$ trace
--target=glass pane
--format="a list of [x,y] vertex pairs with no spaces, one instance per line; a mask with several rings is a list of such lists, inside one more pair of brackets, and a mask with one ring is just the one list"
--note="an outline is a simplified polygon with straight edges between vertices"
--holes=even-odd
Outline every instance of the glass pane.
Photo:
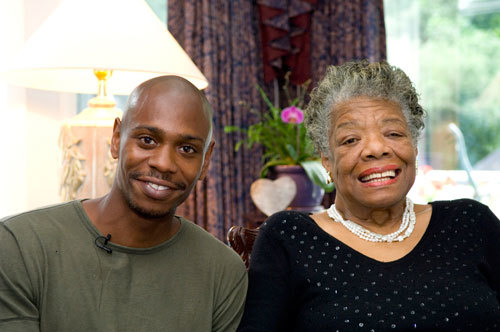
[[427,111],[426,128],[419,147],[420,176],[412,193],[424,200],[469,197],[478,199],[488,204],[498,214],[500,210],[500,191],[500,169],[500,1],[462,0],[385,0],[388,59],[390,63],[402,68],[410,76],[421,96],[421,103]]

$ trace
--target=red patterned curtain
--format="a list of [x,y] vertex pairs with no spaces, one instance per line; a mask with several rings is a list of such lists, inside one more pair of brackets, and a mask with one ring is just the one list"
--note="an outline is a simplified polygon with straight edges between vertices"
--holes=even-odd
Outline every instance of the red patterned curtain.
[[257,110],[265,109],[255,85],[263,82],[263,74],[257,8],[251,1],[211,0],[168,0],[168,24],[169,30],[209,80],[209,87],[204,91],[214,111],[214,135],[216,143],[207,177],[203,182],[198,184],[186,202],[177,209],[177,213],[188,218],[223,240],[230,226],[234,224],[244,225],[244,214],[254,208],[248,193],[251,183],[258,178],[261,165],[261,150],[249,151],[243,148],[234,153],[235,144],[242,137],[237,134],[226,134],[223,126],[230,125],[244,127],[257,121],[257,116],[240,103],[244,101]]
[[258,177],[261,164],[261,152],[257,150],[250,151],[242,149],[234,153],[234,146],[241,136],[224,133],[224,126],[229,125],[244,127],[257,121],[257,116],[241,105],[242,100],[257,110],[266,109],[255,87],[257,83],[264,85],[264,74],[282,81],[285,72],[292,69],[292,83],[300,84],[311,76],[313,83],[320,79],[328,65],[364,58],[374,61],[386,58],[383,0],[259,0],[255,1],[239,0],[168,0],[168,22],[169,30],[207,77],[209,85],[205,92],[214,110],[214,134],[216,145],[207,179],[198,185],[185,203],[178,208],[177,212],[203,227],[220,239],[224,239],[228,229],[233,225],[244,225],[244,215],[255,210],[249,195],[250,184]]
[[379,61],[386,58],[385,30],[383,6],[383,0],[258,0],[259,20],[261,29],[264,75],[265,81],[269,82],[275,79],[282,81],[282,77],[287,71],[291,72],[291,83],[300,84],[312,77],[314,82],[320,79],[328,65],[335,64],[340,64],[346,61],[366,58],[372,61]]
[[[312,15],[311,30],[311,70],[313,86],[322,78],[328,66],[341,64],[347,61],[366,59],[370,61],[380,61],[386,59],[386,40],[383,5],[383,0],[318,0],[315,10]],[[329,206],[334,202],[335,192],[324,195],[323,206]]]
[[323,76],[328,65],[333,65],[341,64],[347,61],[365,59],[372,61],[386,60],[386,45],[383,0],[319,0],[312,15],[311,34],[311,65],[313,82],[317,82]]
[[291,71],[290,80],[292,84],[302,84],[311,77],[310,68],[310,37],[311,33],[310,29],[311,15],[317,0],[257,0],[258,5],[261,31],[264,72],[264,79],[267,82],[282,78],[287,71]]

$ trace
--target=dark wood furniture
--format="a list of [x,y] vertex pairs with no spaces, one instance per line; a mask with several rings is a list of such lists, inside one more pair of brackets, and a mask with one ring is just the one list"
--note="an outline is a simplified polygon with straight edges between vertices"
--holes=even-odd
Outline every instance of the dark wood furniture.
[[250,260],[252,248],[255,240],[258,234],[259,228],[253,229],[246,228],[242,226],[232,226],[229,230],[227,235],[227,239],[229,244],[231,248],[237,252],[243,260],[247,268],[248,268]]

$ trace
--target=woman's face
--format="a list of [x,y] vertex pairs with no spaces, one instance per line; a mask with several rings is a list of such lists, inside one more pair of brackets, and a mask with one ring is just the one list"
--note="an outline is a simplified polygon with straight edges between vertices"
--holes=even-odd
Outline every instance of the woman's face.
[[407,193],[413,185],[416,173],[415,164],[417,149],[413,144],[412,139],[405,117],[397,104],[391,101],[366,97],[358,97],[335,105],[332,114],[331,132],[329,143],[331,156],[322,156],[324,166],[330,171],[337,190],[336,204],[341,208],[346,207],[369,208],[388,208],[404,202]]

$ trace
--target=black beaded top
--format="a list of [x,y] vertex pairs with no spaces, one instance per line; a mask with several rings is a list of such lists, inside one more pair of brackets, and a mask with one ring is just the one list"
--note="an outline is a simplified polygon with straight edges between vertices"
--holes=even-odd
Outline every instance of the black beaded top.
[[307,215],[292,211],[284,211],[271,216],[263,226],[254,246],[249,273],[249,288],[245,312],[238,331],[477,331],[500,331],[500,222],[487,207],[472,200],[464,200],[432,202],[433,211],[429,225],[421,240],[412,251],[400,259],[385,263],[370,258],[354,250],[325,232]]

